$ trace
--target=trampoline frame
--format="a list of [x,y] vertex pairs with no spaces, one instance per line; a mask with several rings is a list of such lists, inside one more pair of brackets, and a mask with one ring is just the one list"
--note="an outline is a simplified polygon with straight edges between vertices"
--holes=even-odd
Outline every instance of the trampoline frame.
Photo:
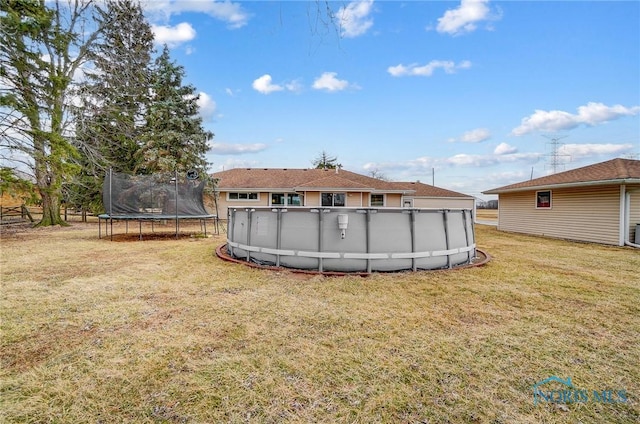
[[163,215],[159,214],[153,215],[116,215],[112,216],[108,214],[98,214],[99,224],[99,239],[102,239],[102,222],[104,219],[105,231],[105,237],[110,236],[110,240],[113,240],[113,221],[125,221],[125,234],[128,234],[128,225],[130,221],[138,221],[139,225],[139,240],[143,240],[142,233],[142,221],[150,221],[152,225],[152,233],[154,230],[154,222],[173,220],[175,221],[175,237],[179,239],[180,224],[180,220],[198,220],[205,237],[207,236],[207,230],[206,221],[210,219],[214,221],[215,226],[215,230],[214,234],[219,234],[219,221],[217,215],[180,216],[172,215]]
[[214,220],[215,226],[215,234],[219,234],[219,221],[218,216],[213,214],[201,215],[178,215],[178,209],[179,198],[178,193],[178,174],[175,170],[173,180],[175,188],[175,206],[176,214],[164,214],[155,212],[149,213],[127,214],[114,214],[112,208],[113,203],[111,198],[112,194],[112,188],[113,170],[109,169],[109,211],[103,214],[98,215],[99,223],[99,239],[102,239],[102,221],[105,220],[105,237],[110,234],[110,239],[113,240],[113,221],[125,221],[125,231],[128,235],[128,225],[129,221],[138,221],[139,225],[139,240],[142,240],[142,221],[150,221],[152,225],[152,233],[154,230],[154,223],[160,221],[175,220],[175,237],[179,239],[180,223],[181,220],[198,220],[206,238],[207,234],[206,220],[210,219]]

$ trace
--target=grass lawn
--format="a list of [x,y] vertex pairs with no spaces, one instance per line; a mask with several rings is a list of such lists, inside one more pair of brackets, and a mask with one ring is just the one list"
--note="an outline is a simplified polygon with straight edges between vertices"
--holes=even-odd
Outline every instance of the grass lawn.
[[[243,422],[414,423],[556,423],[631,423],[640,422],[640,252],[631,249],[570,242],[503,233],[487,226],[476,226],[478,245],[494,257],[486,266],[464,270],[334,277],[260,270],[220,261],[213,252],[225,237],[120,242],[99,239],[96,224],[76,224],[67,228],[24,229],[14,233],[1,229],[1,319],[0,422],[61,423]],[[534,402],[533,385],[551,376],[571,379],[570,403]],[[593,392],[612,390],[609,403],[594,397]],[[542,388],[546,391],[568,389],[553,381]]]
[[496,209],[477,209],[475,215],[477,219],[482,220],[496,220],[497,222],[498,216],[498,210]]

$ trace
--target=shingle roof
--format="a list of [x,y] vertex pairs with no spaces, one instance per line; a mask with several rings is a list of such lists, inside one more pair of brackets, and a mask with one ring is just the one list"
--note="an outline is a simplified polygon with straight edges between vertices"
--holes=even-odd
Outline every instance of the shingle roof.
[[485,194],[498,194],[504,192],[529,190],[534,189],[557,186],[572,186],[634,182],[640,183],[640,160],[624,159],[619,158],[590,165],[546,176],[489,190],[482,192]]
[[308,190],[335,189],[384,193],[394,192],[417,196],[434,197],[472,197],[464,194],[449,190],[416,182],[389,182],[341,169],[337,172],[333,169],[293,169],[261,168],[237,168],[216,173],[212,176],[218,180],[218,188],[224,191],[233,190],[262,190],[266,191],[283,190],[293,191]]
[[372,185],[366,185],[338,175],[329,175],[329,176],[298,185],[294,188],[313,189],[333,188],[350,189],[355,189],[367,191],[372,191]]
[[390,185],[398,189],[411,190],[415,190],[414,196],[427,197],[474,197],[468,195],[435,186],[430,185],[419,182],[391,182]]

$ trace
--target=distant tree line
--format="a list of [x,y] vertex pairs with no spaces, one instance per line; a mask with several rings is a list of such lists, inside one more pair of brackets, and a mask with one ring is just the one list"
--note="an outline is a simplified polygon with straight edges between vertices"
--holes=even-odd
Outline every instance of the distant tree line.
[[[0,0],[0,156],[3,166],[0,176],[0,186],[18,185],[33,188],[42,203],[43,217],[38,226],[65,225],[60,215],[61,202],[66,201],[90,210],[101,208],[101,182],[108,169],[146,174],[193,169],[206,176],[208,143],[214,135],[203,129],[197,103],[198,95],[195,87],[184,83],[185,69],[172,61],[167,45],[158,55],[153,46],[153,34],[138,1],[126,0]],[[29,178],[21,175],[25,170]]]
[[498,200],[489,200],[487,201],[478,201],[475,206],[479,209],[498,209]]

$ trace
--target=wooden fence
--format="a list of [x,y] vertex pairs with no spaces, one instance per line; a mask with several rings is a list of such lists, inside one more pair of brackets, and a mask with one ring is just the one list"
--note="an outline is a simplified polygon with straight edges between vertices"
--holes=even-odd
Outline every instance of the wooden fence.
[[27,219],[31,222],[35,222],[29,210],[24,204],[19,206],[0,206],[0,223],[4,224],[7,223],[19,222],[26,221]]
[[[42,215],[42,207],[28,207],[25,205],[19,205],[17,206],[0,206],[0,224],[8,224],[24,222],[35,222],[34,216],[37,218]],[[69,208],[63,206],[61,209],[61,215],[65,221],[74,220],[78,221],[73,217],[78,217],[83,222],[87,222],[87,218],[96,216],[91,213],[81,209]]]

